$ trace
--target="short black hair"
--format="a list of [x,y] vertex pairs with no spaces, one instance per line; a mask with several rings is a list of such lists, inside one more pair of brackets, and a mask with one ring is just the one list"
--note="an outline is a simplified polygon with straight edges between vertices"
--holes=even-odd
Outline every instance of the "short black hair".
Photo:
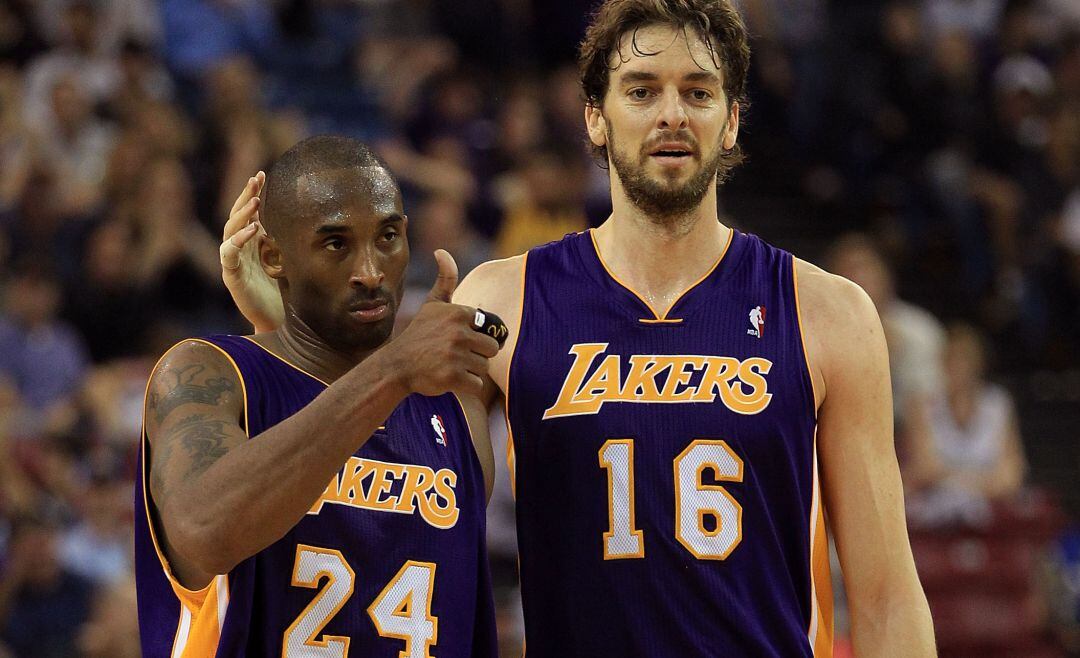
[[260,220],[269,234],[276,237],[297,214],[297,183],[301,177],[327,171],[349,169],[377,168],[384,171],[400,194],[400,189],[396,180],[386,164],[369,146],[358,140],[341,135],[319,135],[302,140],[285,152],[270,168],[262,194],[262,207],[260,211]]

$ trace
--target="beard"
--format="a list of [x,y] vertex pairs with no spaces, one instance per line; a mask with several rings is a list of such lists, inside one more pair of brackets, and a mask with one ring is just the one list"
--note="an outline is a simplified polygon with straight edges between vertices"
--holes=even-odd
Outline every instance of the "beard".
[[[630,157],[623,157],[614,147],[615,142],[612,126],[608,122],[607,133],[610,159],[628,198],[634,206],[658,223],[667,224],[669,220],[685,216],[698,206],[711,187],[716,184],[716,178],[724,153],[720,146],[685,183],[679,184],[674,177],[675,171],[659,180],[647,174],[646,169],[652,144],[657,144],[667,139],[653,140],[641,147],[636,162]],[[683,134],[679,140],[691,146],[695,151],[690,157],[700,160],[695,141],[689,134]]]

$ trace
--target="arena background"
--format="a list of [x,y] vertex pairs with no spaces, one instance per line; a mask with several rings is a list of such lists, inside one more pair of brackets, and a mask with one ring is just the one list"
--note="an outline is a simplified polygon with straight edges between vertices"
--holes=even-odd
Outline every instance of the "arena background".
[[[248,330],[221,285],[216,248],[228,209],[247,178],[304,135],[333,132],[370,139],[403,182],[413,251],[407,316],[433,281],[432,249],[448,248],[464,269],[602,222],[609,211],[606,172],[592,164],[584,147],[582,103],[572,58],[591,3],[585,0],[100,0],[2,0],[0,9],[0,533],[0,656],[136,656],[138,651],[131,555],[132,482],[144,384],[154,359],[179,337]],[[750,99],[739,139],[750,158],[720,194],[724,220],[860,282],[874,297],[888,334],[896,395],[897,444],[905,479],[914,547],[944,656],[1080,656],[1080,242],[1080,4],[1072,0],[744,0],[741,5],[753,33]],[[489,511],[491,553],[505,656],[521,651],[512,505],[504,469]],[[843,614],[839,615],[837,651],[849,654]],[[496,442],[506,441],[501,420],[495,420]]]

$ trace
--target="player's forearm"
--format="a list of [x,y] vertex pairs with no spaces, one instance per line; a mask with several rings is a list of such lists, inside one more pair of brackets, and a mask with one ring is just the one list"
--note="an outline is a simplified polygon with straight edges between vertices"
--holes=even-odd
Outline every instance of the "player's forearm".
[[275,542],[300,521],[325,489],[329,481],[351,455],[365,443],[407,393],[390,368],[374,356],[338,380],[301,411],[225,454],[196,478],[179,487],[160,508],[172,546],[205,573],[221,574],[230,571],[236,564]]
[[936,656],[933,625],[928,605],[924,594],[916,579],[914,584],[895,588],[870,602],[850,601],[852,621],[852,638],[856,655],[863,657],[889,657],[922,658]]

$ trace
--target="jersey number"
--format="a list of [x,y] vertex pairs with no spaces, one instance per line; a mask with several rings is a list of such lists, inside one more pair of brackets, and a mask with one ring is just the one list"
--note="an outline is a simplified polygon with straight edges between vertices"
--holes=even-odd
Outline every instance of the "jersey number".
[[[704,483],[705,471],[712,471],[714,480],[726,482],[741,482],[743,478],[743,462],[724,440],[699,439],[691,442],[674,460],[675,515],[675,537],[690,553],[699,559],[725,560],[742,539],[742,507],[721,485]],[[599,465],[607,471],[608,489],[609,530],[603,533],[604,560],[644,557],[644,534],[636,525],[634,491],[634,439],[612,439],[605,442],[599,450]]]
[[[346,658],[351,638],[344,636],[319,635],[329,620],[340,611],[354,590],[355,574],[340,551],[298,544],[291,585],[315,589],[325,577],[325,583],[308,606],[284,633],[283,658]],[[430,646],[436,643],[438,619],[430,614],[436,564],[411,561],[406,562],[374,600],[367,610],[379,634],[384,637],[404,640],[405,646],[399,654],[399,658],[430,658]]]

